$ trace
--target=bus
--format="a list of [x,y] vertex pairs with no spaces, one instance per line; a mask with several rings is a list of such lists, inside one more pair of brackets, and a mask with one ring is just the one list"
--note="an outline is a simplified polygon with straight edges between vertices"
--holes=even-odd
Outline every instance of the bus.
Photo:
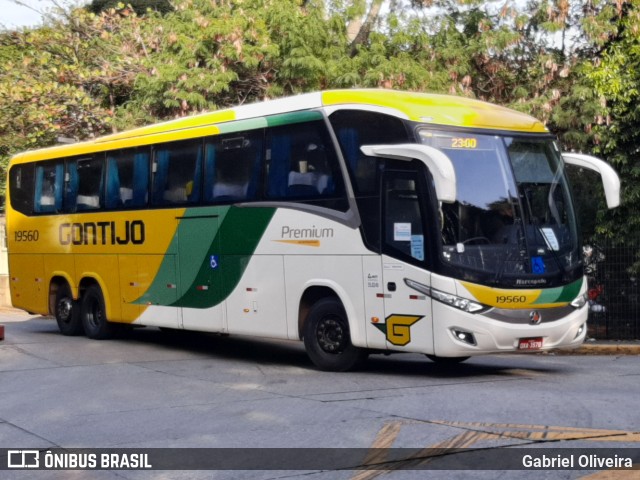
[[479,354],[540,351],[580,345],[585,338],[588,307],[579,232],[564,164],[571,164],[600,172],[609,207],[619,203],[619,180],[614,170],[604,161],[586,155],[561,153],[556,139],[538,120],[519,112],[468,98],[377,89],[357,89],[315,92],[187,117],[73,144],[25,152],[12,158],[8,172],[7,227],[12,305],[33,313],[54,316],[62,334],[107,339],[128,325],[300,340],[314,365],[323,370],[346,371],[360,364],[369,353],[414,352],[446,364]]

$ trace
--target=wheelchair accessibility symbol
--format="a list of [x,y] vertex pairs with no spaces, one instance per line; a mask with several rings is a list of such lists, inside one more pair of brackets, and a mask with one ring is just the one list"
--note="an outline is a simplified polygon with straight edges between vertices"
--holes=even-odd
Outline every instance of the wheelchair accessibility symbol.
[[214,270],[218,268],[219,264],[219,259],[218,255],[211,255],[210,258],[210,268]]

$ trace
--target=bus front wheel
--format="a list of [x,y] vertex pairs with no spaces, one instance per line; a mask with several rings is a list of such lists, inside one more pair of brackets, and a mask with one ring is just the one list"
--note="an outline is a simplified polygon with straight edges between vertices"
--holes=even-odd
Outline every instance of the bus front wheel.
[[329,297],[322,299],[313,304],[309,312],[305,325],[303,337],[305,348],[309,357],[319,369],[327,371],[347,371],[361,364],[367,357],[366,350],[353,346],[351,342],[348,321],[344,307],[338,299]]
[[75,336],[83,333],[83,325],[80,317],[79,306],[72,296],[71,290],[68,284],[64,283],[57,288],[55,302],[54,313],[60,332],[66,336]]
[[107,320],[104,299],[100,288],[96,285],[91,285],[86,290],[82,297],[81,306],[81,317],[86,336],[92,339],[107,339],[113,336],[115,326]]

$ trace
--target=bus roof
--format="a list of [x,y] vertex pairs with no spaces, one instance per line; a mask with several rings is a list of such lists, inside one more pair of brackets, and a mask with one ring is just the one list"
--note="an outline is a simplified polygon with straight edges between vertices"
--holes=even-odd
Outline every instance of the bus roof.
[[380,111],[415,121],[436,125],[534,133],[548,133],[547,129],[540,121],[526,114],[496,105],[464,97],[377,89],[346,89],[316,92],[235,107],[186,117],[129,130],[101,137],[88,141],[30,151],[19,154],[12,159],[14,163],[79,155],[101,151],[224,133],[223,125],[238,121],[246,121],[246,129],[257,128],[270,125],[269,116],[280,115],[325,107],[331,109],[352,107]]

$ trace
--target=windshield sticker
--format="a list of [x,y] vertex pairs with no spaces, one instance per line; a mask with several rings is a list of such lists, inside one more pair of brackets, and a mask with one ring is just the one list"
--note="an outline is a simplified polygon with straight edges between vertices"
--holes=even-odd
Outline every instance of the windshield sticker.
[[416,259],[422,261],[424,260],[424,235],[411,235],[411,256]]
[[548,248],[555,251],[559,251],[559,243],[554,230],[551,228],[548,227],[540,229],[546,241]]
[[533,256],[531,259],[532,269],[532,273],[537,274],[542,274],[546,273],[546,267],[543,258],[539,256]]
[[394,241],[411,241],[411,223],[394,223]]

